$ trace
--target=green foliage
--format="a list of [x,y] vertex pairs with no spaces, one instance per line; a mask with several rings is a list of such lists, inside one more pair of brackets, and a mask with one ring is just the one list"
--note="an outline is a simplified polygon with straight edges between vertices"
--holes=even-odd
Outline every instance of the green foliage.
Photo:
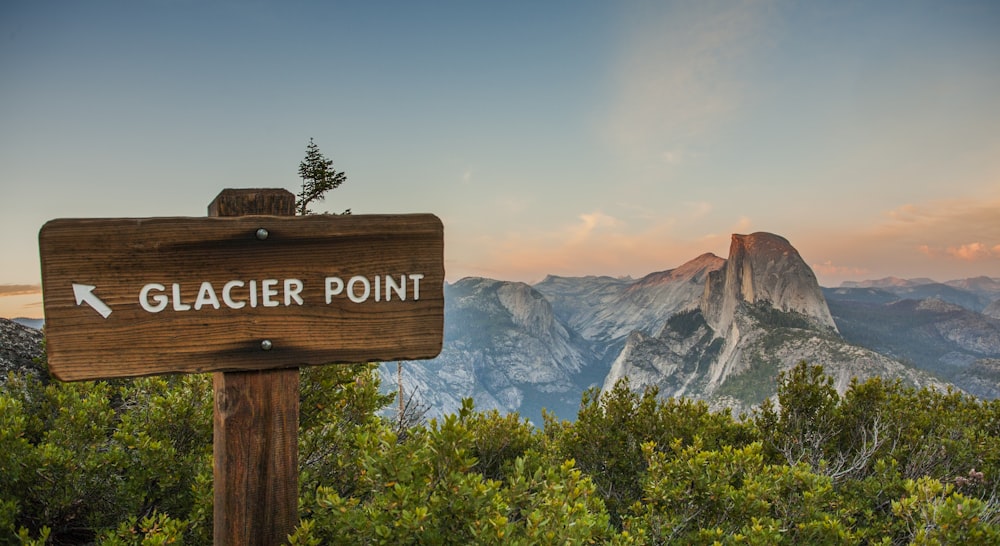
[[[45,383],[27,374],[10,374],[0,391],[0,544],[90,544],[212,544],[212,385],[210,375],[189,375],[103,382]],[[374,365],[321,367],[303,370],[301,383],[300,482],[306,495],[318,485],[334,483],[349,490],[356,479],[352,462],[358,455],[358,444],[352,443],[359,430],[382,426],[376,414],[392,397],[380,394]]]
[[472,454],[476,459],[475,470],[488,479],[502,480],[509,472],[511,464],[517,459],[525,456],[529,451],[534,452],[542,449],[542,437],[531,424],[514,413],[502,417],[496,409],[486,413],[475,413],[467,416],[466,423],[472,435]]
[[792,311],[782,311],[766,300],[762,300],[752,304],[746,304],[746,309],[760,324],[774,328],[814,329],[810,320],[806,315]]
[[191,537],[198,537],[211,523],[202,517],[212,511],[199,508],[201,502],[211,502],[211,490],[203,487],[211,484],[211,386],[204,376],[184,376],[115,382],[43,383],[29,375],[10,375],[0,394],[0,472],[5,478],[0,482],[1,540],[11,540],[11,536],[46,536],[55,543],[75,543],[93,540],[101,529],[113,528],[134,515],[160,512],[186,519],[184,527]]
[[320,484],[334,485],[341,494],[348,494],[357,487],[357,477],[354,471],[354,463],[362,454],[356,440],[358,431],[375,431],[384,425],[377,415],[378,411],[393,400],[393,395],[382,395],[379,390],[379,377],[374,364],[311,367],[301,370],[300,389],[300,415],[299,452],[300,486],[304,499],[308,500]]
[[[744,420],[711,410],[701,401],[661,399],[655,389],[633,392],[624,381],[607,393],[585,392],[576,422],[559,421],[547,414],[542,430],[515,414],[480,413],[468,399],[459,413],[404,430],[378,413],[393,397],[381,394],[375,365],[316,367],[302,370],[300,404],[300,523],[288,541],[294,545],[342,544],[972,544],[1000,544],[1000,402],[985,402],[957,392],[911,389],[877,379],[853,383],[841,394],[820,367],[802,363],[777,378],[778,394]],[[212,539],[212,387],[208,377],[195,375],[101,382],[49,383],[14,373],[0,387],[0,544],[98,544],[109,545],[210,544]]]
[[133,516],[124,521],[113,531],[104,532],[100,540],[101,546],[158,546],[172,544],[183,544],[184,534],[189,524],[187,521],[175,520],[164,514],[155,513],[140,520]]
[[[293,539],[300,544],[539,544],[560,541],[572,544],[593,543],[611,536],[607,515],[591,481],[569,461],[553,466],[544,463],[542,458],[531,454],[509,460],[502,480],[490,479],[476,471],[478,461],[472,452],[484,452],[474,433],[507,429],[513,424],[495,413],[474,415],[471,401],[466,400],[460,413],[415,429],[403,440],[387,427],[376,433],[360,432],[358,441],[365,455],[358,462],[359,488],[350,496],[342,496],[326,485],[319,488],[308,519],[303,521]],[[513,427],[521,431],[522,423]]]
[[642,447],[650,468],[644,479],[642,500],[634,504],[623,522],[623,543],[640,544],[714,544],[719,542],[733,544],[851,544],[856,542],[852,532],[842,524],[836,506],[836,497],[829,479],[809,472],[805,466],[770,465],[765,462],[760,443],[753,443],[741,448],[726,446],[716,450],[703,450],[699,438],[685,448],[679,440],[673,442],[669,453],[655,451],[655,445],[649,442]]
[[642,452],[642,445],[648,442],[665,447],[679,441],[684,445],[691,445],[696,437],[707,447],[714,448],[724,445],[742,446],[750,441],[750,428],[744,424],[734,421],[728,412],[712,413],[706,403],[683,399],[661,399],[655,387],[638,394],[629,388],[627,380],[622,380],[610,391],[600,396],[595,389],[584,393],[576,423],[571,425],[557,423],[549,418],[546,423],[546,433],[558,458],[575,460],[579,468],[591,476],[603,496],[613,521],[617,524],[625,510],[641,498],[643,474],[648,464]]
[[678,312],[668,318],[667,323],[667,327],[673,332],[682,337],[690,336],[700,328],[708,326],[699,308],[691,310]]
[[893,513],[906,523],[911,544],[924,545],[969,544],[1000,544],[1000,529],[994,524],[986,524],[982,516],[993,516],[986,513],[989,508],[981,499],[971,498],[955,492],[952,486],[928,477],[923,477],[916,481],[908,480],[905,487],[907,496],[891,504]]
[[913,483],[925,479],[935,480],[985,504],[990,528],[995,529],[998,507],[995,495],[1000,475],[1000,407],[996,401],[986,402],[956,392],[905,388],[898,382],[888,384],[877,378],[861,383],[854,381],[843,395],[839,395],[821,368],[803,362],[779,378],[778,406],[766,401],[753,417],[771,461],[806,465],[813,472],[832,479],[847,518],[853,522],[858,535],[870,540],[886,537],[896,543],[913,541],[916,534],[902,523],[894,503],[912,493]]
[[[302,188],[296,203],[296,212],[301,215],[312,214],[309,206],[312,202],[324,200],[327,192],[337,188],[346,180],[345,172],[338,172],[334,169],[332,160],[326,158],[319,150],[318,145],[310,138],[305,157],[299,166],[298,173],[302,181]],[[347,210],[344,214],[349,214],[351,210]]]

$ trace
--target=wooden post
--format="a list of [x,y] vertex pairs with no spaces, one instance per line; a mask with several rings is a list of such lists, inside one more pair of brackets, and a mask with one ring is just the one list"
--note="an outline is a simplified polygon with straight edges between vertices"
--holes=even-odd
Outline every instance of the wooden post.
[[441,220],[430,214],[295,217],[295,196],[282,189],[225,189],[209,205],[207,218],[54,219],[39,230],[49,371],[62,381],[213,371],[214,392],[214,543],[218,545],[272,545],[283,544],[298,524],[298,476],[299,366],[345,362],[388,361],[434,358],[441,352],[444,319],[444,240]]
[[[284,543],[298,524],[298,467],[297,438],[299,415],[299,369],[291,369],[214,373],[214,545],[251,545],[270,546]],[[295,196],[286,190],[264,189],[225,189],[208,206],[209,216],[275,215],[293,216],[295,208]]]

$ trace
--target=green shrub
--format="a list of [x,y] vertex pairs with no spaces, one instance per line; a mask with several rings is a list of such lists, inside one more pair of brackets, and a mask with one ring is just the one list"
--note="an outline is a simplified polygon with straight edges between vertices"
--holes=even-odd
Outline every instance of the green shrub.
[[[479,413],[467,399],[459,413],[403,430],[377,413],[392,397],[381,394],[374,365],[330,366],[302,370],[300,401],[300,523],[288,542],[297,545],[342,544],[947,544],[1000,543],[1000,508],[995,493],[1000,487],[1000,402],[985,402],[958,392],[910,389],[876,379],[854,383],[841,395],[820,367],[802,363],[778,377],[778,402],[766,401],[750,418],[735,420],[729,412],[712,412],[704,402],[660,398],[655,388],[634,393],[624,381],[607,393],[585,392],[576,422],[559,421],[547,414],[541,431],[516,414]],[[212,540],[212,386],[208,376],[192,375],[95,382],[47,383],[30,375],[10,374],[0,388],[0,544],[210,544]]]

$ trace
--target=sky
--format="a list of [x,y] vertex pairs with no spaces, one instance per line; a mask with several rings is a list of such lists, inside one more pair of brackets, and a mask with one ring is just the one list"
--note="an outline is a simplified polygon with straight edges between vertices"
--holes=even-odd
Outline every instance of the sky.
[[271,187],[299,191],[298,167],[310,138],[348,179],[317,210],[358,214],[431,212],[445,225],[445,268],[449,282],[469,275],[537,283],[548,274],[634,276],[671,269],[707,251],[726,257],[732,234],[766,231],[788,238],[824,285],[890,276],[943,280],[1000,275],[1000,2],[735,1],[367,2],[129,0],[45,1],[8,0],[0,4],[0,257],[0,317],[42,317],[37,230],[54,218],[204,216],[208,204],[224,188]]

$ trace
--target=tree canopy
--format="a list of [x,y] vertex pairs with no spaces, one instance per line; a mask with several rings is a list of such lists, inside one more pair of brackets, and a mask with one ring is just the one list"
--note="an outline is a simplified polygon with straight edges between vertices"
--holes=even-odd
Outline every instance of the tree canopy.
[[[625,381],[606,392],[588,391],[574,423],[547,416],[539,427],[516,415],[477,411],[468,399],[458,413],[405,428],[383,411],[393,398],[381,390],[375,365],[303,368],[300,401],[300,521],[287,543],[295,545],[344,544],[790,544],[1000,544],[1000,401],[984,401],[958,392],[915,389],[877,379],[854,383],[841,395],[820,367],[803,363],[778,378],[778,400],[740,418],[688,399],[663,399],[655,389],[634,392]],[[209,374],[92,382],[50,383],[31,374],[11,373],[0,384],[0,544],[210,544],[212,531],[212,388]]]
[[[313,202],[324,200],[327,192],[337,188],[347,179],[345,173],[336,171],[333,166],[333,161],[327,158],[321,153],[317,144],[310,138],[304,159],[300,162],[298,173],[302,181],[301,191],[298,195],[296,203],[296,210],[299,215],[312,214],[310,206]],[[347,209],[343,214],[349,214],[351,209]]]

